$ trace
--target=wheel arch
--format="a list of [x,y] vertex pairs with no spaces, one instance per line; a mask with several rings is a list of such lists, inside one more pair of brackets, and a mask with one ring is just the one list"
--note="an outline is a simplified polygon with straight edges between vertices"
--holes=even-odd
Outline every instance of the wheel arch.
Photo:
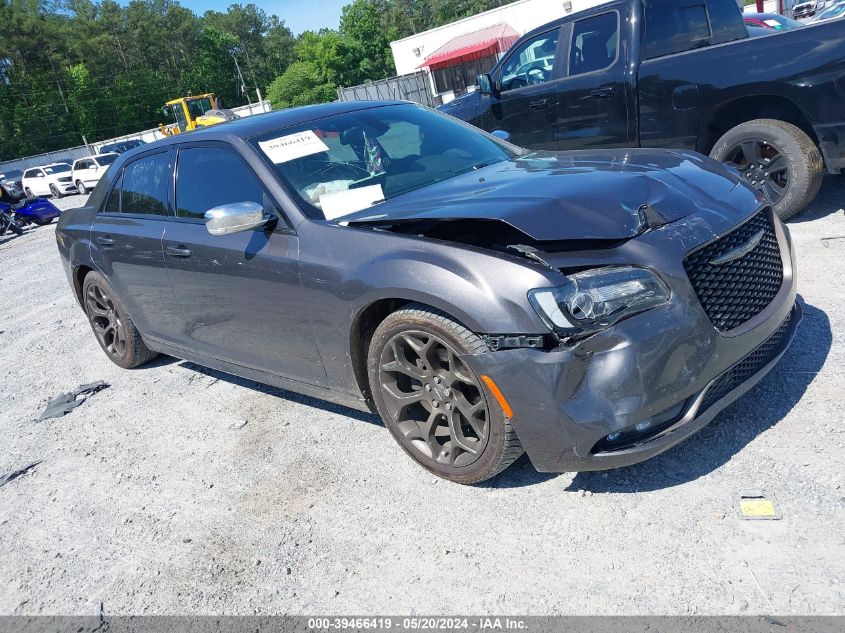
[[84,310],[84,303],[82,293],[84,280],[88,273],[94,271],[93,268],[84,264],[80,264],[73,269],[72,278],[74,293],[79,304]]
[[778,95],[754,95],[736,98],[722,103],[712,109],[702,121],[696,144],[696,151],[708,155],[722,135],[740,124],[757,119],[775,119],[790,123],[805,132],[818,148],[819,139],[809,119],[800,107],[788,98]]

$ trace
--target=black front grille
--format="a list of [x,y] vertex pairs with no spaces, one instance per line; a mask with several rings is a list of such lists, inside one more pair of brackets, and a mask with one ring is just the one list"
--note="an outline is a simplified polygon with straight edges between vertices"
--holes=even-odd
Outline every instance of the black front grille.
[[759,371],[782,351],[788,334],[792,316],[791,312],[774,333],[752,352],[737,363],[715,381],[708,390],[698,412],[703,412],[723,397],[750,378]]
[[[783,282],[783,267],[776,235],[767,211],[762,211],[747,222],[724,236],[687,256],[684,266],[693,287],[708,317],[718,331],[729,331],[741,325],[758,314],[770,304],[777,294]],[[745,255],[721,264],[712,262],[750,243],[762,230],[762,237],[756,247]]]

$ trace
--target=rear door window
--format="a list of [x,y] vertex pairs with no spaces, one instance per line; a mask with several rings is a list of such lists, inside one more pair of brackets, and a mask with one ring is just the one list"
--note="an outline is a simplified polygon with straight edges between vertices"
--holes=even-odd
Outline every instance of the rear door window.
[[619,21],[617,12],[611,12],[577,21],[574,26],[569,57],[569,75],[572,76],[602,70],[613,64],[617,57],[619,33]]
[[118,179],[107,201],[104,212],[156,216],[167,216],[167,186],[171,172],[170,154],[166,152],[143,157],[127,165]]

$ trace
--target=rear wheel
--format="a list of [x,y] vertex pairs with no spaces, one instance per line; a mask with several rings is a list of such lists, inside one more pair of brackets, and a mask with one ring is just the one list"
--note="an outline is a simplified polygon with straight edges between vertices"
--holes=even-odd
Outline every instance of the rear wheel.
[[813,200],[821,187],[824,170],[822,156],[813,141],[799,128],[783,121],[770,119],[759,119],[736,126],[720,138],[711,152],[711,157],[738,169],[749,184],[766,193],[779,217],[785,220],[807,207]]
[[78,180],[76,184],[78,192],[81,195],[85,195],[87,194],[87,190],[83,182]]
[[159,354],[147,348],[134,324],[104,277],[97,272],[88,272],[83,284],[83,299],[85,310],[94,333],[102,349],[115,364],[126,369],[132,368],[152,360]]
[[412,305],[388,316],[375,331],[369,348],[368,373],[371,392],[378,411],[394,438],[413,459],[431,472],[456,483],[469,484],[480,482],[492,477],[505,469],[522,454],[522,447],[510,423],[495,400],[490,402],[479,378],[459,356],[486,352],[490,350],[480,338],[446,315],[421,305]]

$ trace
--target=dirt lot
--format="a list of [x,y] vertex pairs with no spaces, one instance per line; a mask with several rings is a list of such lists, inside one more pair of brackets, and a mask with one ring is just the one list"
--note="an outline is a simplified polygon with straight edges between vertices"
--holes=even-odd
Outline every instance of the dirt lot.
[[[165,358],[136,371],[122,371],[105,359],[69,290],[55,248],[53,227],[29,229],[23,237],[0,237],[0,473],[42,459],[36,468],[0,488],[0,614],[61,614],[119,614],[384,613],[653,614],[845,614],[845,222],[845,177],[830,178],[814,206],[790,224],[798,254],[800,290],[808,309],[793,346],[772,374],[690,441],[644,464],[607,473],[538,475],[525,458],[487,485],[468,489],[436,479],[409,461],[374,417]],[[112,384],[65,418],[37,422],[48,397],[100,378]],[[774,495],[783,517],[780,521],[743,521],[737,517],[736,491],[761,487]],[[78,197],[61,201],[66,208],[81,203]]]

